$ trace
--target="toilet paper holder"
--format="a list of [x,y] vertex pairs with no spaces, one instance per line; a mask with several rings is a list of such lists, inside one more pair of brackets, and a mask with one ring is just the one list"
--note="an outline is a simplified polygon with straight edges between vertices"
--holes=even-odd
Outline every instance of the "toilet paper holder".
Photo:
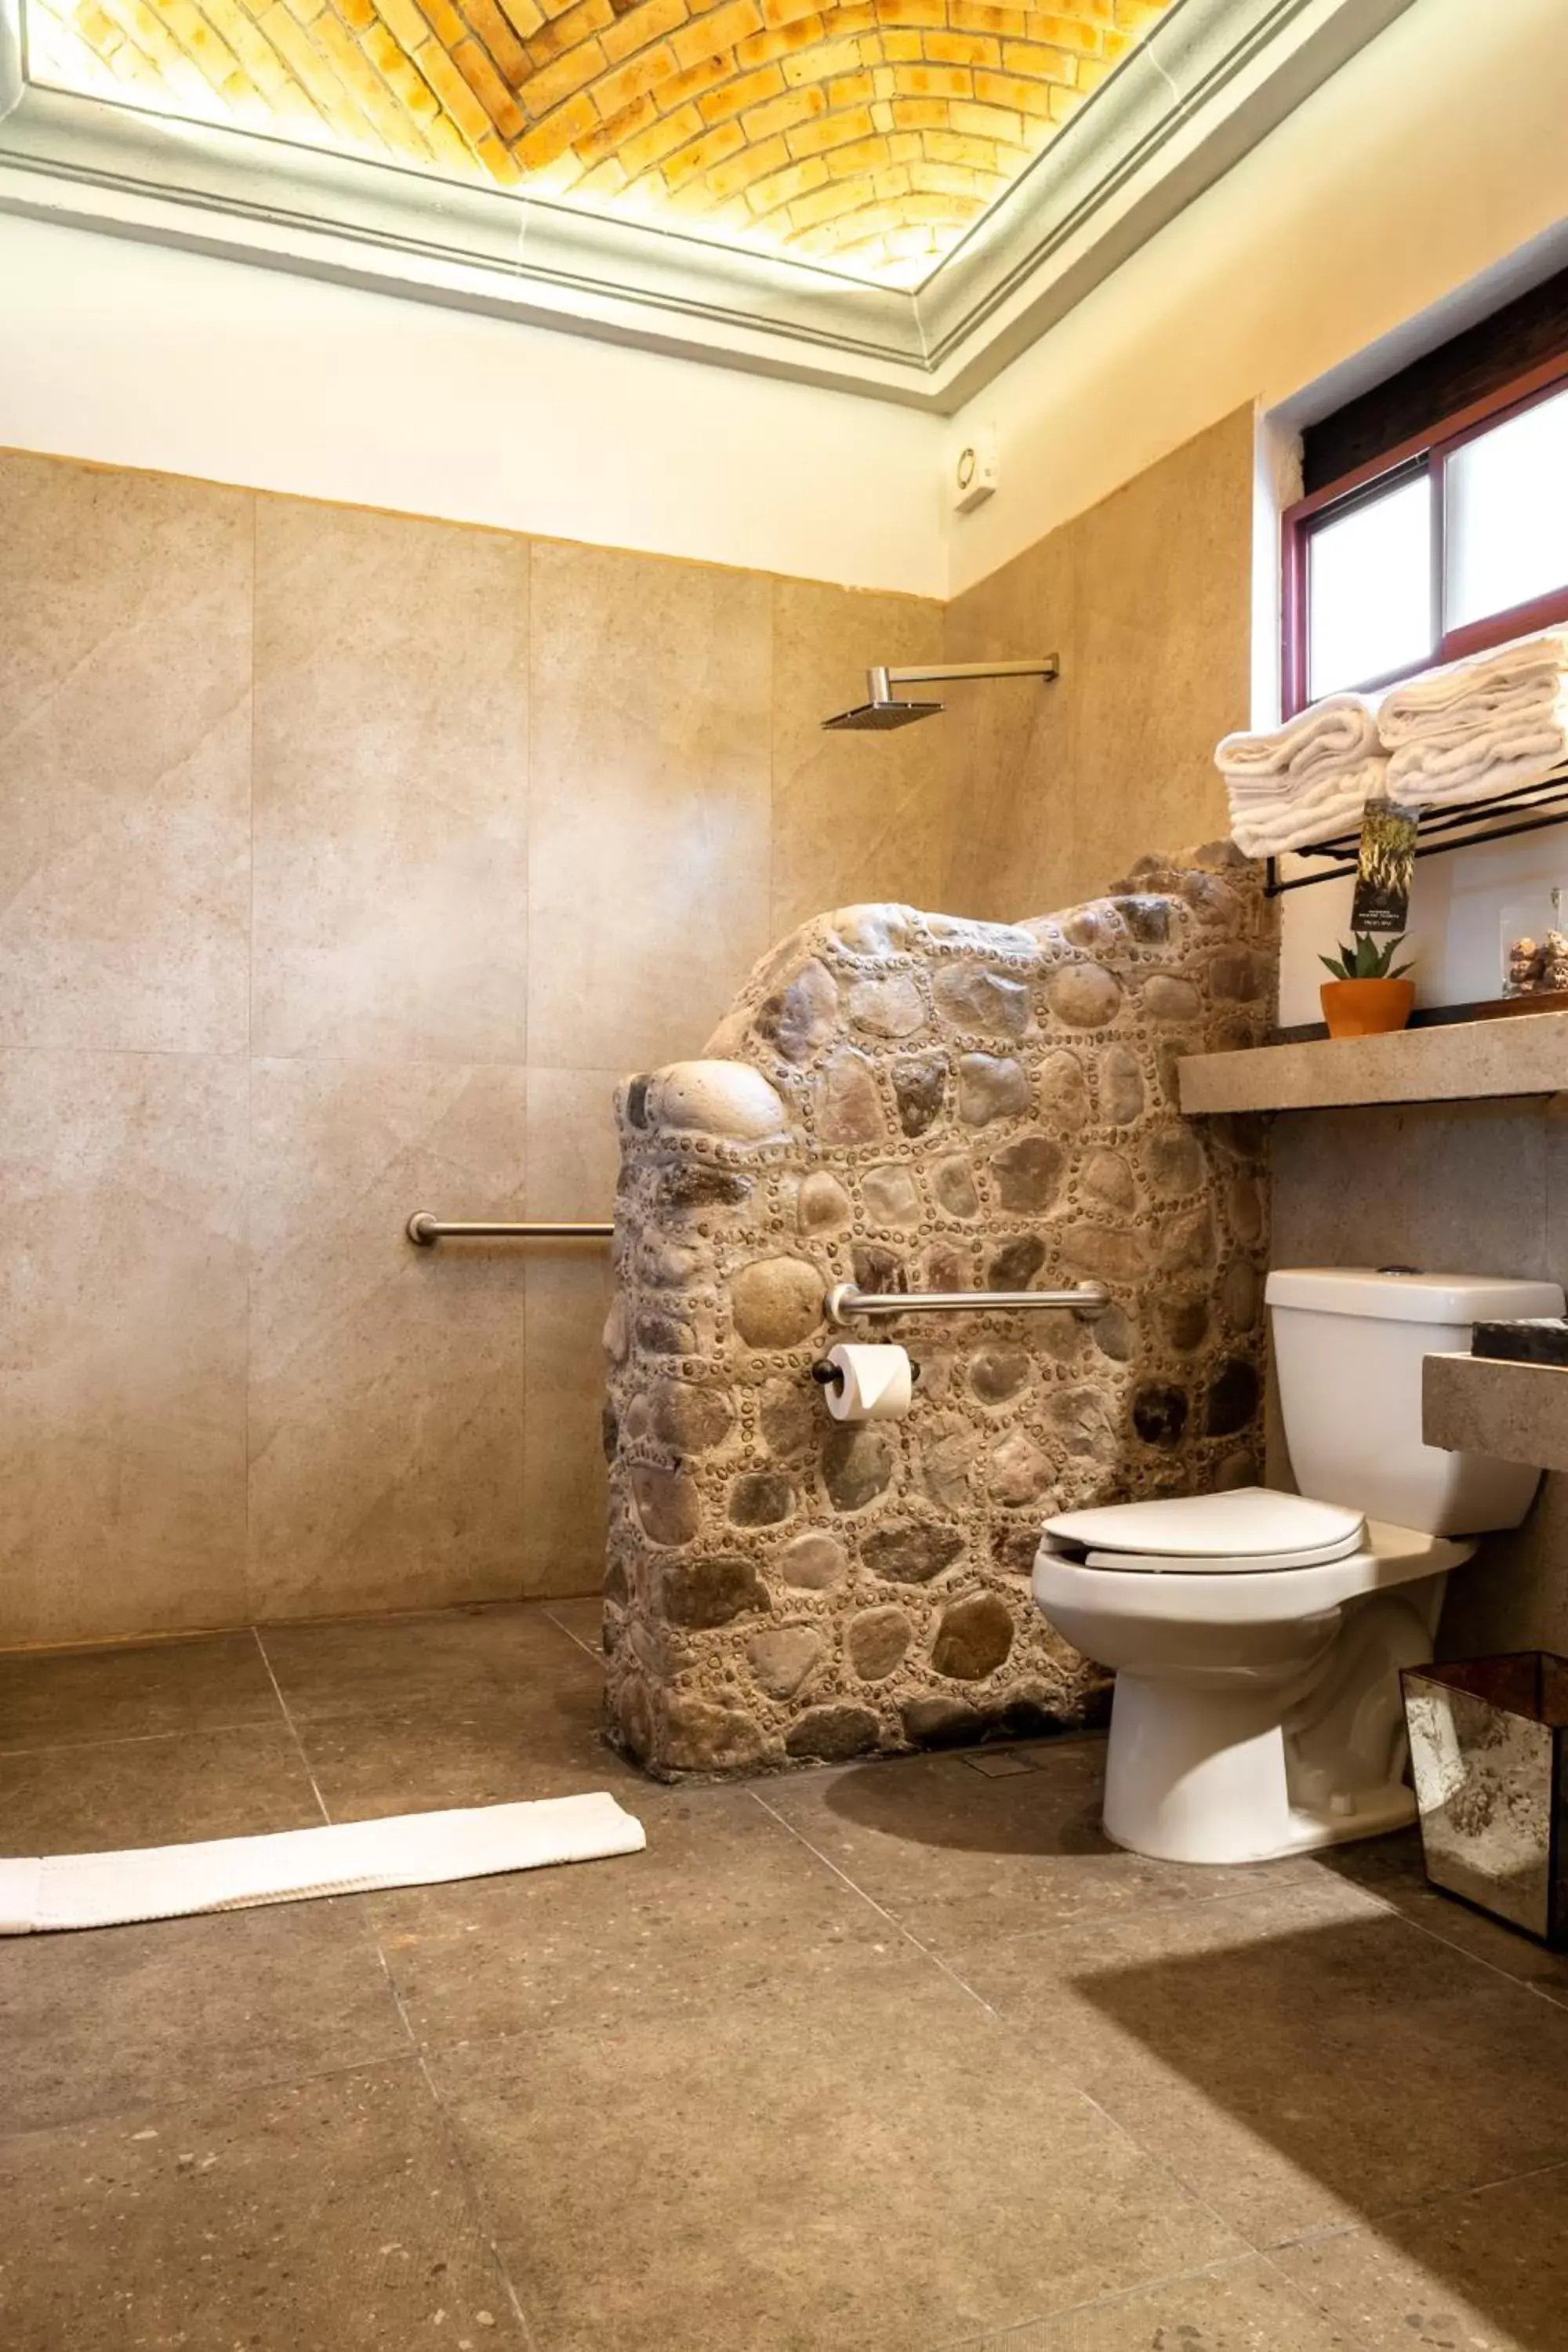
[[[810,1378],[822,1388],[842,1387],[844,1376],[840,1368],[824,1358],[810,1366]],[[911,1385],[919,1386],[921,1369],[920,1363],[911,1358],[910,1363]]]

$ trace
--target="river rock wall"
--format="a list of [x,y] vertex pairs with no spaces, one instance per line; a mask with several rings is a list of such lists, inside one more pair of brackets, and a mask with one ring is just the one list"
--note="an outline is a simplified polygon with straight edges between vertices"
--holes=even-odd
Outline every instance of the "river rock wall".
[[[611,1736],[661,1777],[782,1766],[1080,1724],[1103,1708],[1105,1679],[1047,1627],[1030,1601],[1029,1570],[1044,1517],[1088,1504],[1247,1483],[1258,1475],[1266,1200],[1258,1123],[1181,1118],[1173,1067],[1181,1054],[1257,1043],[1267,1034],[1274,995],[1272,926],[1251,869],[1223,846],[1142,865],[1110,896],[1058,916],[996,927],[887,905],[847,908],[809,922],[765,958],[700,1059],[626,1081],[616,1097],[623,1146],[605,1435],[611,1471],[605,1630]],[[908,1318],[840,1335],[824,1325],[823,1295],[837,1280],[873,1289],[1057,1287],[1092,1276],[1109,1285],[1114,1305],[1093,1323],[1054,1311]],[[832,1422],[810,1369],[837,1336],[901,1339],[921,1368],[909,1417],[853,1429]]]

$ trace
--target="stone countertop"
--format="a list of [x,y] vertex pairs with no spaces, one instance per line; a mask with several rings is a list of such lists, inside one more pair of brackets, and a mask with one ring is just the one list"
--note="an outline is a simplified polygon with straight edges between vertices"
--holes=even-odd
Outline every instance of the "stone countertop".
[[1543,1095],[1568,1091],[1568,1012],[1460,1023],[1358,1039],[1326,1039],[1185,1056],[1178,1066],[1183,1113],[1194,1115]]
[[1434,1354],[1425,1358],[1423,1383],[1423,1433],[1426,1443],[1449,1450],[1480,1453],[1502,1461],[1526,1464],[1548,1470],[1568,1470],[1568,1368],[1453,1354]]

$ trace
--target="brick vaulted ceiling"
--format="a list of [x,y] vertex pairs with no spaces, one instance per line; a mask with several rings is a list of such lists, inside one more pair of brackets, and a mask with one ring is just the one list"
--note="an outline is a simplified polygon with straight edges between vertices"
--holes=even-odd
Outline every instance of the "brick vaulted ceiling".
[[28,0],[29,70],[37,79],[199,121],[269,132],[765,249],[886,284],[917,285],[1005,191],[1171,4],[1169,0],[1061,0],[1050,9],[965,0]]

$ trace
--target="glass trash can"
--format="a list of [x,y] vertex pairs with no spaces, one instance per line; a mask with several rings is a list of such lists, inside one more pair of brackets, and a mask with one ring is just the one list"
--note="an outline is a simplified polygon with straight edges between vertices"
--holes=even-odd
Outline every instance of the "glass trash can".
[[1401,1677],[1426,1876],[1430,1883],[1550,1945],[1568,1948],[1568,1862],[1563,1851],[1562,1825],[1568,1804],[1568,1658],[1534,1651],[1405,1671]]

